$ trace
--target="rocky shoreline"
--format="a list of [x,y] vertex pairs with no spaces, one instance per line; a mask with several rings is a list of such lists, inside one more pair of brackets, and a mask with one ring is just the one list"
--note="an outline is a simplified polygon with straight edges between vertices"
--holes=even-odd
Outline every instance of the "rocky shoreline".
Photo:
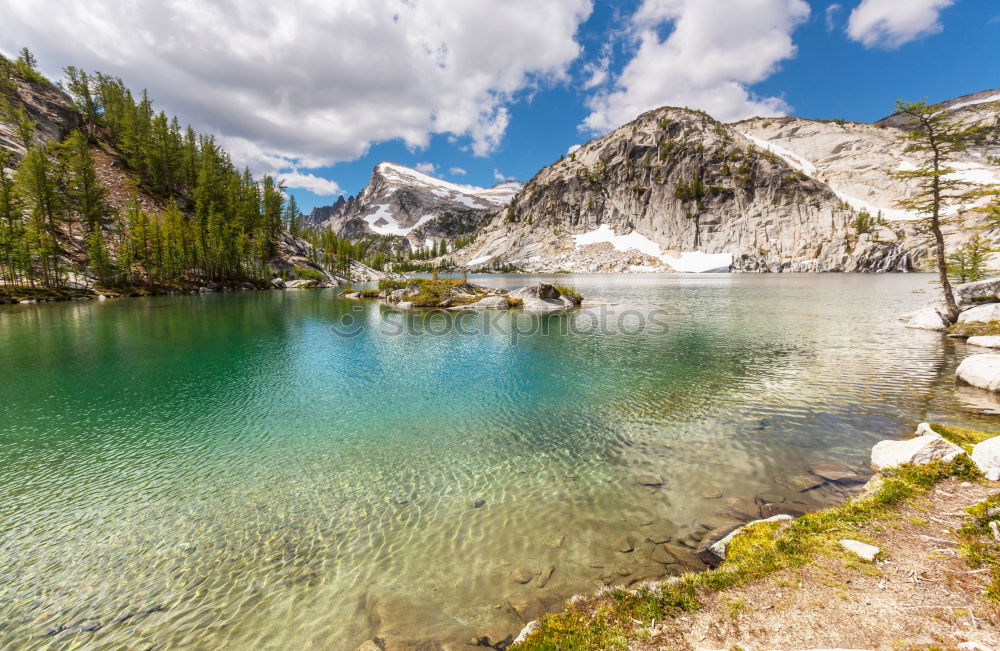
[[[972,445],[959,433],[957,438],[948,428],[921,422],[912,438],[901,440],[884,440],[874,446],[871,453],[871,465],[876,474],[857,490],[858,495],[847,503],[861,504],[866,498],[877,502],[886,498],[882,492],[896,472],[909,469],[940,468],[965,459],[967,471],[977,474],[990,484],[989,491],[998,496],[996,481],[1000,480],[1000,436],[989,435]],[[706,533],[697,550],[698,555],[712,570],[702,576],[710,577],[717,568],[724,567],[734,541],[742,541],[743,537],[754,537],[766,530],[768,537],[777,538],[798,519],[789,514],[779,513],[742,524],[719,529]],[[482,645],[496,648],[553,648],[553,641],[547,638],[547,630],[538,619],[529,622],[509,644]],[[838,537],[837,544],[844,554],[865,563],[872,563],[885,556],[879,547],[845,533]],[[567,601],[567,608],[576,608],[580,612],[594,612],[581,604],[599,602],[612,593],[606,587],[592,596],[578,595]],[[649,593],[680,582],[691,574],[662,581],[650,581],[628,588],[626,593],[637,595],[644,591]],[[1000,522],[989,522],[994,539],[1000,543]],[[648,628],[644,636],[629,637],[628,649],[648,638]],[[987,519],[1000,520],[1000,507],[986,513]],[[969,649],[989,649],[985,646],[970,646]],[[633,648],[647,648],[640,644]],[[971,485],[966,481],[963,486]]]

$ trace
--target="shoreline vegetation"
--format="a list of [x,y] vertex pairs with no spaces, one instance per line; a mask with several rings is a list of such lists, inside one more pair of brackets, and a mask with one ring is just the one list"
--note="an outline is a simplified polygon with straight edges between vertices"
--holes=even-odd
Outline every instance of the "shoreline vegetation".
[[[921,425],[915,439],[881,442],[872,453],[875,466],[879,446],[900,447],[925,438],[934,440],[937,452],[908,454],[898,448],[891,451],[896,461],[913,461],[882,467],[856,496],[841,505],[796,517],[778,516],[745,524],[721,539],[705,538],[702,551],[722,543],[722,558],[715,569],[649,582],[633,588],[605,588],[590,596],[570,597],[563,611],[542,616],[525,627],[509,648],[532,650],[686,648],[689,617],[703,611],[737,623],[752,607],[745,596],[780,574],[788,584],[788,592],[806,591],[805,578],[814,569],[822,568],[824,591],[853,578],[881,577],[891,556],[877,546],[881,532],[899,530],[903,511],[922,508],[925,517],[909,516],[920,531],[935,514],[926,508],[928,495],[943,485],[976,489],[985,496],[974,504],[965,504],[961,526],[951,531],[954,542],[942,538],[938,544],[971,568],[962,578],[973,581],[982,594],[970,593],[968,611],[990,637],[1000,631],[1000,494],[971,456],[974,446],[994,439],[994,434],[941,425]],[[736,633],[768,647],[770,631],[741,630]],[[784,606],[786,610],[823,609],[823,604],[796,603],[794,597]],[[727,596],[739,592],[740,598]]]

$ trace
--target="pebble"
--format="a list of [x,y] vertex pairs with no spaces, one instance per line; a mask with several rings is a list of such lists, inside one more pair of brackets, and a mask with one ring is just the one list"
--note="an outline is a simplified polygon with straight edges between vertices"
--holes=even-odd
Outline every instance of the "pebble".
[[486,500],[482,498],[476,498],[478,499],[474,500],[472,504],[473,508],[479,508],[485,505],[486,504]]
[[855,554],[861,558],[868,561],[874,561],[875,557],[880,551],[879,547],[871,545],[858,541],[847,539],[843,539],[839,541],[841,546],[845,549]]

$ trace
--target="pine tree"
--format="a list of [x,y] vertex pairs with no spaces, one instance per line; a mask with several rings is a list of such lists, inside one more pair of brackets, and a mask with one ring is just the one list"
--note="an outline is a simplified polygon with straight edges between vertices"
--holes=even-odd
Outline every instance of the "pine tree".
[[990,271],[987,267],[988,257],[993,251],[979,235],[975,235],[948,256],[948,274],[955,282],[960,283],[974,282],[985,278]]
[[952,155],[964,151],[977,132],[978,128],[967,128],[951,118],[941,105],[929,105],[924,101],[909,103],[900,101],[897,105],[897,112],[907,117],[908,130],[901,138],[907,142],[906,152],[916,155],[920,164],[915,170],[895,172],[897,178],[916,181],[918,190],[912,198],[898,202],[901,207],[921,215],[921,226],[933,236],[935,251],[935,263],[948,311],[947,317],[951,323],[956,322],[959,312],[948,273],[948,256],[941,226],[952,220],[944,214],[944,208],[950,201],[961,201],[969,196],[969,184],[945,177],[955,171],[945,161]]
[[299,226],[301,214],[298,209],[296,200],[294,195],[289,195],[286,210],[286,217],[285,219],[287,227],[293,237],[299,237]]

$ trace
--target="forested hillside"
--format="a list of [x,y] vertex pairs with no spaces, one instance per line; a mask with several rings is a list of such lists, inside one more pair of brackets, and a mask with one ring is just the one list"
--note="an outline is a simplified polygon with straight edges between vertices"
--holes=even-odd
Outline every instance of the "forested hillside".
[[134,94],[120,79],[67,67],[65,90],[38,74],[32,55],[25,49],[15,61],[0,57],[0,203],[0,294],[16,295],[24,290],[82,289],[163,291],[189,289],[212,283],[224,286],[240,283],[266,284],[274,274],[334,282],[342,280],[360,250],[332,235],[300,231],[298,210],[273,177],[254,178],[248,170],[239,170],[211,135],[199,134],[156,108],[145,92]]

